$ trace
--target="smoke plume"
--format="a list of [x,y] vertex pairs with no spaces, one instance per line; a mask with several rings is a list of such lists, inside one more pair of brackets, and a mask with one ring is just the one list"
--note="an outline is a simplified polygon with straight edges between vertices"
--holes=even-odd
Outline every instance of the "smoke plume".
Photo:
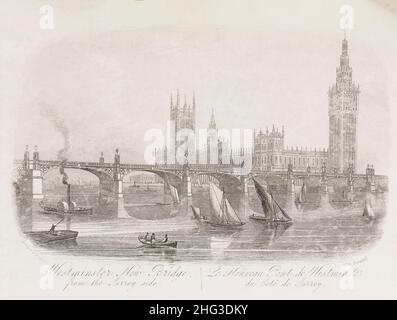
[[53,125],[56,130],[62,135],[64,144],[62,148],[57,152],[57,159],[61,161],[59,169],[60,174],[63,176],[62,181],[63,184],[68,185],[68,177],[64,169],[65,164],[67,160],[67,154],[69,150],[70,146],[70,137],[69,130],[65,122],[59,114],[55,109],[51,108],[45,103],[41,103],[41,110],[42,115],[46,117]]

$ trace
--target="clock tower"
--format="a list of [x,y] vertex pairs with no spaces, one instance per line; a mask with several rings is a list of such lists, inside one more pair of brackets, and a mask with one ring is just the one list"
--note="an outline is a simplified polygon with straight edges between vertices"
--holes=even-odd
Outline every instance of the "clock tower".
[[336,71],[336,83],[330,86],[328,94],[329,102],[329,145],[328,168],[334,171],[344,173],[350,170],[354,171],[356,167],[357,155],[357,123],[359,103],[359,86],[352,81],[352,68],[349,64],[348,43],[346,39],[342,40],[342,52],[340,58],[340,64]]

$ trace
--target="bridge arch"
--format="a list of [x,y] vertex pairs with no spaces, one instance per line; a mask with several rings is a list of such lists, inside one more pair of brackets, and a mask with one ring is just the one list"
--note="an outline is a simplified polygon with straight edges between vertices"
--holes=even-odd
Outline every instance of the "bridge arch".
[[123,174],[123,178],[124,178],[136,172],[143,172],[152,173],[158,176],[165,182],[176,188],[179,188],[181,183],[182,183],[182,178],[178,175],[175,173],[168,171],[163,170],[153,169],[135,168],[137,169],[128,169],[130,170],[124,172]]
[[230,188],[236,188],[241,186],[241,180],[236,176],[230,174],[217,172],[198,172],[194,174],[197,176],[208,176],[212,177],[218,181],[220,186],[224,186]]
[[279,185],[286,184],[287,182],[287,176],[283,174],[283,175],[276,174],[269,172],[266,172],[262,173],[257,173],[253,174],[248,177],[250,179],[254,178],[258,178],[262,181],[266,182],[267,185]]
[[295,186],[302,186],[305,182],[308,192],[318,192],[322,184],[322,179],[320,175],[297,175],[295,178]]
[[[109,174],[105,172],[95,169],[79,167],[65,167],[65,170],[76,170],[76,171],[80,170],[91,173],[92,174],[96,176],[99,180],[99,182],[106,181],[111,182],[109,181],[113,181],[113,177]],[[42,172],[42,177],[45,178],[45,177],[49,172],[53,172],[54,170],[58,170],[59,172],[59,167],[50,167],[45,170],[41,170]],[[61,176],[60,172],[58,176]]]
[[[75,168],[69,167],[65,169],[69,179],[68,181],[71,185],[72,199],[78,203],[76,204],[85,206],[87,205],[96,207],[95,203],[100,204],[102,195],[111,194],[113,193],[113,187],[112,183],[111,178],[108,174],[102,172],[89,170],[90,169]],[[96,177],[96,183],[92,186],[94,191],[96,189],[99,191],[95,194],[83,190],[81,186],[73,180],[75,179],[77,174],[81,175],[81,172],[85,172],[87,176],[86,178],[82,177],[85,181],[89,175],[91,177]],[[43,181],[43,188],[48,183],[50,183],[47,178],[51,175],[53,177],[59,177],[59,185],[62,185],[61,178],[62,176],[59,172],[59,167],[49,167],[44,170],[41,170],[42,174],[41,176]],[[50,200],[55,195],[50,192],[46,195],[45,199]],[[66,198],[66,187],[65,185],[64,195],[63,193],[62,198]],[[55,194],[57,199],[59,196],[59,194]],[[43,195],[44,197],[44,190]]]

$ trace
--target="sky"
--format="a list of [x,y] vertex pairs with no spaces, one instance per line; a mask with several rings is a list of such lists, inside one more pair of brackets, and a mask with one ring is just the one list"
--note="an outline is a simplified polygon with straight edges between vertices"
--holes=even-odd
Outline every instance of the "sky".
[[285,145],[313,148],[328,148],[328,86],[335,82],[343,34],[339,26],[340,8],[345,3],[354,8],[354,28],[348,32],[350,63],[353,68],[353,80],[361,86],[358,130],[358,170],[363,172],[367,163],[373,163],[378,173],[387,173],[391,100],[390,93],[395,85],[395,57],[397,44],[391,40],[397,27],[396,10],[386,1],[205,1],[84,1],[52,1],[54,10],[54,30],[39,29],[40,7],[47,2],[37,0],[13,5],[20,15],[3,21],[2,72],[8,72],[2,88],[5,94],[2,105],[10,109],[7,115],[13,122],[14,158],[22,158],[25,145],[38,145],[41,159],[56,159],[58,151],[64,147],[64,139],[56,124],[63,126],[69,137],[68,158],[72,160],[97,161],[102,150],[106,161],[112,161],[114,149],[119,148],[123,162],[143,163],[143,155],[148,143],[143,140],[146,130],[157,128],[164,131],[169,115],[170,94],[178,90],[190,100],[195,91],[198,129],[207,127],[213,107],[218,127],[232,129],[261,129],[285,126]]

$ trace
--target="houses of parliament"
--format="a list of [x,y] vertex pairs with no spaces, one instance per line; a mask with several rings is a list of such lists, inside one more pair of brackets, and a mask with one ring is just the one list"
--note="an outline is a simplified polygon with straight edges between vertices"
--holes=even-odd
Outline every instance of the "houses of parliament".
[[[342,42],[342,51],[340,57],[340,63],[336,70],[336,82],[329,87],[328,94],[329,140],[328,149],[315,148],[311,150],[295,147],[285,147],[284,143],[285,131],[284,127],[280,129],[273,126],[272,129],[254,131],[253,144],[252,148],[237,150],[242,153],[249,152],[252,159],[252,169],[264,171],[283,171],[291,167],[297,171],[319,172],[325,165],[331,171],[338,173],[355,172],[357,157],[357,124],[359,101],[359,86],[352,81],[352,68],[349,63],[348,46],[348,41],[344,38]],[[194,95],[191,104],[187,104],[186,99],[182,105],[178,91],[175,102],[171,94],[170,113],[170,120],[175,121],[175,132],[185,128],[196,131],[196,103]],[[214,112],[212,112],[208,128],[212,133],[217,130]],[[222,165],[222,142],[218,141],[219,146],[216,157],[218,163]],[[207,145],[207,163],[213,163],[214,160]],[[175,141],[175,146],[179,145]]]

